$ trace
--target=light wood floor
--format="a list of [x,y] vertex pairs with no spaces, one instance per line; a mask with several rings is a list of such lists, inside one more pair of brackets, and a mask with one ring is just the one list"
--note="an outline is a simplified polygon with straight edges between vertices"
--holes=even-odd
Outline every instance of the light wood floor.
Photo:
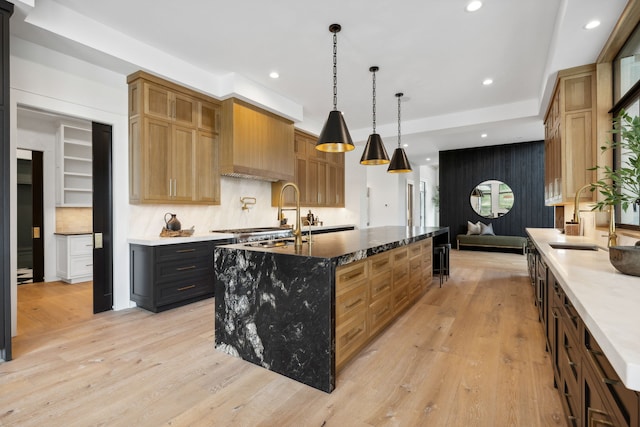
[[524,255],[502,254],[453,250],[451,277],[440,290],[437,279],[424,297],[338,374],[336,391],[327,394],[214,350],[214,305],[212,299],[158,314],[134,309],[99,314],[84,322],[63,325],[55,331],[34,334],[25,348],[21,335],[14,339],[14,348],[19,348],[21,355],[11,362],[0,364],[0,425],[41,426],[485,426],[565,426],[559,396],[552,383],[552,372],[527,275]]

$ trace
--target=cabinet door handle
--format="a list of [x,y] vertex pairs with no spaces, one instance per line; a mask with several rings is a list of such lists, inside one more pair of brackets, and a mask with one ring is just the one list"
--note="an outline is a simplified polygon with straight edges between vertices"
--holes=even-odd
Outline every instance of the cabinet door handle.
[[186,249],[178,250],[175,252],[179,253],[182,253],[195,252],[195,249],[191,248],[192,249]]
[[348,281],[353,279],[363,274],[363,271],[359,270],[343,276],[344,280]]
[[619,385],[620,381],[608,378],[602,370],[595,357],[597,355],[603,355],[603,353],[587,348],[587,354],[591,360],[592,364],[596,369],[598,375],[603,383],[610,385]]
[[349,332],[346,336],[347,341],[350,341],[361,333],[364,330],[361,328],[359,328],[354,331]]
[[87,264],[86,267],[91,267],[94,265],[92,264]]
[[188,285],[190,286],[186,286],[184,287],[178,288],[178,291],[182,291],[194,288],[197,286],[195,285]]
[[191,265],[192,266],[183,267],[179,267],[175,269],[178,271],[182,271],[194,269],[197,267],[195,265]]
[[168,196],[171,197],[172,197],[172,179],[169,179],[169,192]]
[[346,305],[345,307],[346,309],[350,309],[356,306],[363,301],[361,300],[363,299],[359,298],[357,300],[349,305]]

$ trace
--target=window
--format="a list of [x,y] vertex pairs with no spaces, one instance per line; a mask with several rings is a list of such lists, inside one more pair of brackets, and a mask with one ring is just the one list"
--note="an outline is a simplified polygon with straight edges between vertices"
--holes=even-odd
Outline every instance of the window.
[[[613,62],[613,85],[615,105],[611,111],[613,117],[617,117],[623,108],[631,117],[640,115],[640,24],[635,29],[625,43]],[[640,210],[637,205],[631,205],[625,213],[618,205],[616,209],[616,222],[619,227],[626,228],[640,229]],[[624,163],[628,157],[627,153],[616,150],[614,154],[614,167],[617,168]]]

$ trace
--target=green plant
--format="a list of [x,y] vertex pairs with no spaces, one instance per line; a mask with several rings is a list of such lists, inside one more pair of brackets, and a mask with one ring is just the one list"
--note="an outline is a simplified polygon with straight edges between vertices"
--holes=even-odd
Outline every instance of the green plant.
[[602,152],[612,149],[621,150],[624,155],[622,164],[616,169],[609,166],[597,166],[589,170],[601,170],[603,178],[592,184],[589,190],[598,192],[605,198],[595,203],[593,210],[601,210],[608,206],[614,206],[619,204],[624,211],[628,210],[629,205],[640,204],[640,116],[631,117],[623,109],[618,116],[614,118],[612,134],[619,134],[618,140],[608,141],[601,148]]

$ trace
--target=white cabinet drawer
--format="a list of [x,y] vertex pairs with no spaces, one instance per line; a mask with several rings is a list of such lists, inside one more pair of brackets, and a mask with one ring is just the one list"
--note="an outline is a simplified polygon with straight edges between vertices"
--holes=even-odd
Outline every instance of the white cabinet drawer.
[[69,236],[69,253],[71,256],[80,255],[88,255],[92,254],[93,247],[92,240],[92,235],[81,235],[77,236]]
[[75,283],[92,280],[93,278],[93,234],[73,235],[56,235],[57,276],[62,280],[68,283]]
[[92,275],[93,271],[93,259],[92,254],[88,256],[75,257],[70,260],[70,276],[74,277],[78,277],[83,276]]

